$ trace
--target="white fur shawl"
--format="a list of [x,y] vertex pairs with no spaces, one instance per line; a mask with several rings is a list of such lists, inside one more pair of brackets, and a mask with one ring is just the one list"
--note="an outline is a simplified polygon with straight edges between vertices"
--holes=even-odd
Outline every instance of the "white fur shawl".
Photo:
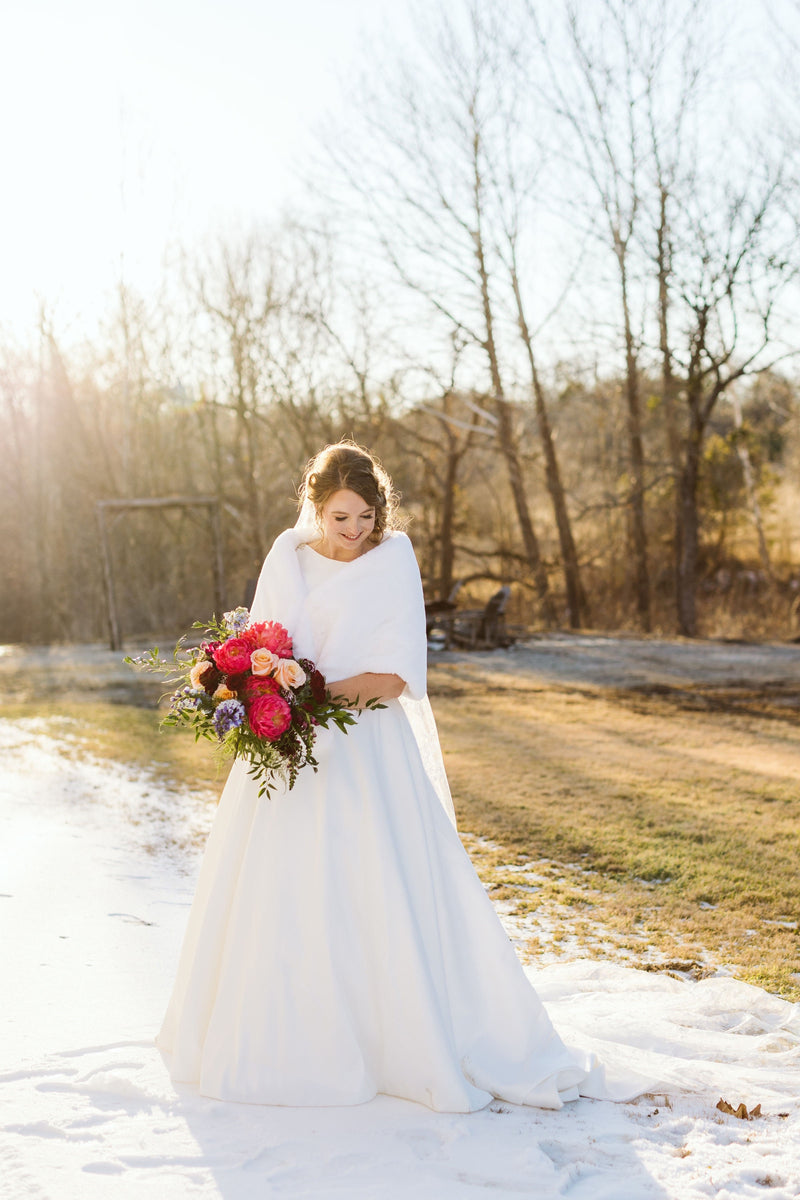
[[426,697],[427,650],[423,593],[418,566],[411,542],[405,534],[397,531],[386,534],[381,543],[308,591],[298,559],[298,545],[310,540],[308,529],[294,527],[278,536],[263,565],[251,610],[252,620],[278,620],[291,633],[296,657],[310,657],[331,682],[366,672],[397,674],[407,683],[401,702],[418,742],[425,768],[452,820],[453,812],[433,715]]

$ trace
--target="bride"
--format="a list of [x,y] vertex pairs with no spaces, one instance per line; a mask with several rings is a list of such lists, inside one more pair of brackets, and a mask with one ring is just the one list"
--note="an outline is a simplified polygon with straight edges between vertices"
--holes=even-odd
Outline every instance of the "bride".
[[[474,1112],[494,1098],[555,1109],[580,1094],[611,1097],[611,1089],[594,1057],[564,1046],[527,978],[457,835],[426,687],[426,646],[423,595],[414,552],[407,536],[391,527],[395,504],[391,482],[374,456],[349,442],[326,447],[309,463],[302,486],[303,508],[297,525],[278,536],[263,566],[251,614],[253,620],[278,620],[291,631],[296,655],[315,659],[333,692],[355,709],[377,696],[386,707],[362,710],[352,731],[320,730],[316,749],[319,771],[303,770],[292,792],[258,798],[258,787],[239,761],[232,767],[206,849],[173,990],[157,1044],[169,1055],[173,1080],[197,1083],[201,1094],[219,1099],[289,1106],[356,1105],[384,1092],[447,1112]],[[629,1079],[613,1098],[624,1099],[641,1090],[642,1081]]]

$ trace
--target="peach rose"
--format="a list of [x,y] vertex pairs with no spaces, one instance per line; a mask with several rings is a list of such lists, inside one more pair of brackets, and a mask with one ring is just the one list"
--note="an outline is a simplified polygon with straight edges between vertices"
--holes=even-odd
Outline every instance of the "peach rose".
[[203,680],[210,670],[213,670],[214,663],[204,660],[197,663],[191,668],[190,675],[190,680],[191,684],[194,688],[198,689],[203,687]]
[[277,664],[282,661],[279,656],[268,649],[264,648],[258,648],[252,652],[250,660],[250,667],[251,671],[254,676],[269,676],[274,674]]
[[221,678],[221,673],[212,661],[206,660],[199,660],[190,670],[190,681],[192,686],[197,689],[203,689],[210,694],[214,692]]
[[229,688],[222,682],[216,689],[213,694],[213,699],[219,701],[232,699],[236,699],[236,693]]
[[292,688],[301,686],[306,681],[306,673],[294,659],[288,658],[281,658],[274,670],[274,677],[283,688]]

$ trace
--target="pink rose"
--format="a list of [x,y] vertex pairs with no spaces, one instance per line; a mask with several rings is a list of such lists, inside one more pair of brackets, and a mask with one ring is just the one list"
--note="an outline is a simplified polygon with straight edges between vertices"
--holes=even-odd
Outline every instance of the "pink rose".
[[226,674],[236,674],[246,671],[250,665],[251,646],[242,638],[233,637],[229,639],[214,650],[214,660],[219,670]]
[[295,688],[300,686],[306,681],[306,673],[293,658],[280,658],[274,669],[274,677],[283,688]]
[[252,651],[250,659],[250,665],[253,676],[269,676],[273,675],[277,666],[281,661],[277,654],[266,648],[259,648]]
[[286,701],[278,695],[270,694],[256,697],[248,707],[248,718],[251,729],[258,736],[271,741],[277,741],[291,724],[291,710]]
[[277,622],[260,622],[249,626],[242,635],[248,642],[252,649],[266,648],[279,657],[290,658],[293,653],[292,640],[287,630]]

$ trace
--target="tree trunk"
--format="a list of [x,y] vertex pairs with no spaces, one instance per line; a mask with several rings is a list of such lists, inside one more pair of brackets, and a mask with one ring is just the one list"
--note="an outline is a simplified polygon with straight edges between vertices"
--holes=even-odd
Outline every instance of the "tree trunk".
[[503,399],[496,399],[501,448],[506,462],[508,476],[521,533],[526,557],[531,570],[546,624],[553,627],[558,623],[550,591],[547,574],[531,519],[518,452],[514,441],[509,404]]
[[565,583],[568,618],[570,628],[579,628],[588,618],[588,605],[581,582],[576,547],[573,539],[570,520],[543,389],[537,369],[532,340],[525,316],[516,268],[512,268],[511,279],[517,308],[519,329],[528,356],[539,434],[545,461],[546,484],[551,501],[557,526]]
[[[504,395],[494,334],[493,317],[482,234],[479,224],[473,235],[475,256],[479,274],[481,298],[486,336],[483,345],[488,357],[497,418],[500,447],[504,458],[527,561],[533,578],[546,625],[555,626],[557,621],[546,570],[530,514],[521,465],[513,431],[511,408]],[[476,219],[480,222],[480,193],[481,187],[476,158],[475,164],[475,205]]]
[[742,468],[748,502],[754,526],[756,530],[761,564],[768,579],[772,579],[772,571],[767,542],[754,473],[748,447],[743,437],[741,436],[744,426],[741,402],[735,388],[730,391],[736,429],[741,433],[736,444],[737,452]]
[[676,579],[676,591],[678,626],[680,634],[689,637],[697,637],[696,597],[699,538],[699,520],[697,502],[697,495],[703,434],[703,424],[698,420],[696,407],[692,404],[692,419],[679,480],[680,526],[680,556],[677,562]]
[[446,464],[445,483],[441,496],[439,530],[439,569],[438,590],[440,599],[446,600],[453,588],[453,574],[455,553],[453,544],[456,482],[459,462],[461,455],[450,437]]
[[657,238],[656,264],[657,268],[659,335],[661,358],[662,390],[669,458],[671,464],[674,533],[673,558],[677,578],[682,552],[682,535],[683,517],[681,447],[676,408],[678,384],[673,371],[673,362],[669,338],[669,284],[671,272],[671,246],[667,213],[668,190],[662,185],[659,194],[659,220],[656,232]]
[[243,488],[250,529],[250,541],[254,563],[263,561],[265,551],[264,538],[264,523],[262,519],[256,443],[256,417],[254,400],[248,398],[249,393],[252,399],[252,390],[248,377],[248,346],[245,335],[241,334],[231,321],[231,346],[235,380],[236,442],[239,462],[238,469]]
[[534,395],[539,432],[545,459],[546,486],[551,499],[558,532],[564,575],[569,624],[571,628],[580,628],[588,618],[588,605],[581,581],[576,548],[573,537],[548,414],[538,374],[532,364]]
[[651,628],[650,592],[644,505],[644,460],[637,360],[628,299],[626,266],[623,249],[619,249],[618,254],[621,281],[626,361],[626,388],[627,426],[631,475],[631,486],[629,500],[635,579],[636,608],[641,628],[647,633]]
[[513,431],[510,406],[504,397],[492,331],[491,314],[487,307],[487,339],[485,346],[489,358],[493,384],[495,409],[498,419],[498,429],[501,451],[504,458],[526,558],[531,571],[545,621],[551,627],[558,623],[549,587],[547,573],[542,559],[538,541],[530,515],[521,465]]
[[663,186],[660,191],[659,224],[657,230],[657,257],[659,338],[662,367],[662,400],[664,407],[668,446],[671,464],[675,475],[677,493],[677,475],[680,468],[680,445],[675,407],[677,388],[673,368],[669,337],[669,284],[671,272],[671,248],[667,214],[668,192]]

